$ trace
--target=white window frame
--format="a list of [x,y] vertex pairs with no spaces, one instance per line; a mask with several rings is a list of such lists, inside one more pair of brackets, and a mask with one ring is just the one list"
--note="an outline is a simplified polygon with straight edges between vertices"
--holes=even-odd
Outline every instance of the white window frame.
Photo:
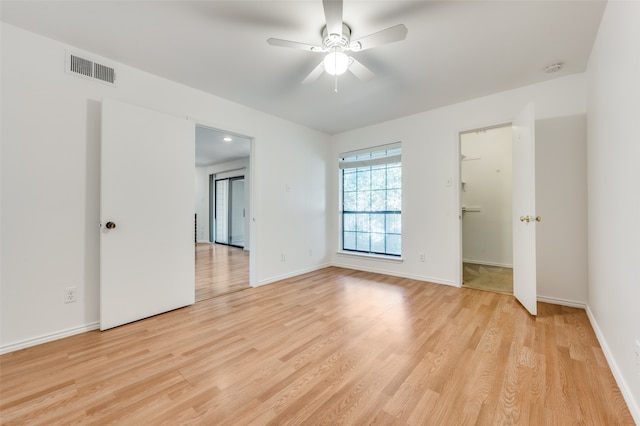
[[[367,250],[357,250],[357,243],[352,247],[345,248],[345,234],[344,225],[345,207],[344,198],[344,170],[365,167],[372,167],[389,164],[400,163],[400,171],[402,171],[401,150],[401,142],[384,145],[343,153],[339,155],[339,224],[338,253],[341,254],[362,257],[372,257],[395,261],[402,260],[402,180],[400,176],[400,191],[399,210],[387,211],[372,211],[384,215],[385,229],[383,233],[385,242],[383,253],[375,249],[370,242]],[[387,224],[388,216],[399,214],[399,232],[387,232]],[[398,234],[400,240],[399,247],[399,252],[394,252],[387,247],[388,238]],[[364,212],[354,211],[353,213],[359,215],[368,215],[371,221],[371,210],[366,208]],[[388,197],[387,191],[393,191],[397,190],[388,187],[388,182],[385,182],[385,197]],[[362,233],[369,234],[369,239],[374,234],[381,234],[370,230]],[[353,236],[357,239],[357,230]]]

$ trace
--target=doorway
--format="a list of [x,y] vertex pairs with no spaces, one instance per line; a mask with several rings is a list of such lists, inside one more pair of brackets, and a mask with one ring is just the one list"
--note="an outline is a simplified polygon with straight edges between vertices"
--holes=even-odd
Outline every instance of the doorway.
[[512,169],[512,149],[513,139],[511,124],[463,132],[459,134],[460,148],[460,190],[462,253],[462,285],[466,287],[495,292],[513,294]]
[[249,271],[251,240],[250,242],[251,175],[251,153],[252,139],[246,136],[204,126],[198,124],[196,131],[196,241],[195,249],[196,274],[196,301],[250,288],[250,276]]

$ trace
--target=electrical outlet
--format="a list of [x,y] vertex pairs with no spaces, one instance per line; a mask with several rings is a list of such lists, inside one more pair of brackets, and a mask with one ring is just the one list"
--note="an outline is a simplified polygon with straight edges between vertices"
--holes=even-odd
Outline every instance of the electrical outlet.
[[286,261],[286,255],[283,251],[281,254],[281,261],[284,262]]
[[419,260],[420,262],[424,262],[426,261],[426,257],[425,253],[420,253],[419,256]]
[[313,252],[311,248],[309,249],[308,250],[308,255],[311,256],[313,255]]
[[75,287],[68,287],[64,289],[64,302],[65,304],[69,303],[73,303],[77,301],[77,288]]

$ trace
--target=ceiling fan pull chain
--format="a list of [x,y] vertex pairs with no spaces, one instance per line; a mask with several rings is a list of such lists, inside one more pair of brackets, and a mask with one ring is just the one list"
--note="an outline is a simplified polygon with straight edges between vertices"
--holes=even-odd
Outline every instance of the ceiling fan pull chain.
[[338,77],[336,74],[334,77],[334,92],[337,93],[338,93]]

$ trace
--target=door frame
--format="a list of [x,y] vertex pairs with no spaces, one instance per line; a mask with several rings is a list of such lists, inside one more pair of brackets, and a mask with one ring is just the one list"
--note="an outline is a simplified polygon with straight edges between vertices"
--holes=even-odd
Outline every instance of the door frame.
[[459,131],[457,135],[456,154],[457,180],[456,190],[457,202],[456,200],[457,207],[459,242],[459,256],[458,254],[459,263],[458,274],[456,282],[458,287],[463,287],[463,265],[464,261],[463,250],[462,208],[462,163],[461,154],[462,135],[475,132],[491,130],[506,127],[513,127],[513,122],[505,122],[507,123],[489,125],[466,130]]
[[461,136],[464,134],[484,130],[488,130],[500,128],[513,125],[512,121],[507,122],[502,122],[459,130],[456,135],[457,140],[455,152],[455,159],[456,181],[455,185],[456,207],[457,207],[456,214],[458,221],[458,262],[457,275],[455,283],[457,287],[463,287],[463,242],[462,219],[462,190],[461,186],[462,180],[461,143]]
[[[257,287],[256,269],[258,253],[256,251],[255,247],[257,247],[256,241],[257,235],[256,228],[255,209],[257,205],[256,182],[256,138],[245,134],[224,129],[224,127],[199,118],[187,117],[189,121],[193,122],[195,126],[201,126],[227,133],[232,136],[237,136],[250,140],[249,159],[249,198],[250,206],[249,229],[249,241],[248,248],[245,243],[244,249],[249,251],[249,283],[250,287]],[[210,210],[212,201],[210,199],[209,206]],[[194,147],[196,142],[194,137]],[[212,178],[208,176],[209,181]],[[211,191],[208,191],[210,196]]]
[[[455,283],[457,287],[462,287],[463,279],[463,258],[462,211],[462,202],[461,175],[462,171],[461,152],[461,134],[467,133],[473,131],[509,126],[513,129],[516,116],[511,121],[500,124],[494,124],[465,129],[458,131],[457,136],[458,141],[455,147],[455,164],[454,168],[457,172],[454,192],[456,197],[456,211],[455,213],[458,218],[458,260],[457,277]],[[513,296],[517,300],[515,288],[515,260],[514,262],[514,292]],[[517,110],[515,115],[520,116],[523,110]],[[512,137],[512,143],[514,143],[515,131]],[[448,180],[447,186],[450,186],[452,180]],[[524,309],[529,312],[529,308],[522,305]],[[533,124],[535,126],[535,115]],[[535,179],[535,168],[534,170],[534,181]],[[528,108],[528,103],[524,108]],[[514,243],[514,251],[516,246]],[[532,212],[535,216],[535,212]]]

